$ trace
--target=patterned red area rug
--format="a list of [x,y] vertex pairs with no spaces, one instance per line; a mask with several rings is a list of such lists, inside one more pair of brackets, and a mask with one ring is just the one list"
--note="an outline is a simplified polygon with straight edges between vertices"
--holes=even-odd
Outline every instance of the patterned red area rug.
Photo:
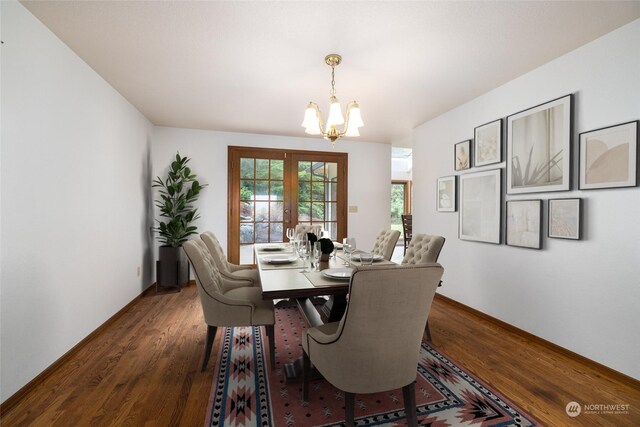
[[[309,402],[302,402],[302,383],[285,384],[283,364],[294,360],[302,355],[301,338],[305,325],[296,307],[276,309],[276,370],[270,370],[266,342],[261,328],[246,327],[224,328],[216,368],[205,426],[288,426],[344,426],[344,394],[322,379],[310,383]],[[531,417],[463,370],[428,344],[423,341],[415,390],[419,424],[430,426],[531,426],[537,425]],[[356,425],[397,426],[406,424],[402,394],[402,389],[381,393],[356,396]]]

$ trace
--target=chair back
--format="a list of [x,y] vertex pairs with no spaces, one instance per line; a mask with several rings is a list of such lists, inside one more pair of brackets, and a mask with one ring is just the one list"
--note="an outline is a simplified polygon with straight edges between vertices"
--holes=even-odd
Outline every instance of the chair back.
[[406,253],[402,261],[402,264],[424,264],[437,262],[440,253],[445,242],[445,238],[441,236],[422,234],[416,234],[413,238],[406,251]]
[[385,260],[390,260],[393,254],[395,247],[400,235],[400,232],[396,230],[382,230],[378,236],[371,251],[374,255],[375,254],[383,256]]
[[321,232],[322,228],[322,225],[301,224],[297,224],[295,228],[295,235],[302,234],[312,233],[315,234],[319,239],[320,237]]
[[385,266],[361,267],[356,268],[351,280],[348,306],[335,335],[334,343],[324,343],[335,347],[331,354],[314,357],[314,346],[309,342],[309,356],[318,369],[329,382],[341,390],[352,393],[374,393],[403,387],[415,381],[422,338],[425,325],[435,292],[443,272],[443,267],[436,263],[427,265]]
[[213,298],[222,292],[221,286],[222,280],[220,272],[217,268],[213,257],[204,242],[200,238],[196,238],[183,243],[183,248],[195,272],[196,282],[202,298],[202,291],[208,296]]
[[221,271],[225,273],[230,273],[231,271],[229,267],[229,264],[225,256],[224,252],[220,243],[216,236],[210,231],[206,231],[200,235],[201,239],[205,244],[214,260],[216,267]]

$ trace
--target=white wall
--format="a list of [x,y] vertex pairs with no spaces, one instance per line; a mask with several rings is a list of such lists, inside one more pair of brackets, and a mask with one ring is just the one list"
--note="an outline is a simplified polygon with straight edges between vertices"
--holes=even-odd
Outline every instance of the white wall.
[[156,127],[154,132],[153,163],[154,174],[163,176],[176,152],[191,158],[190,167],[201,181],[210,185],[202,192],[198,202],[201,218],[198,223],[199,233],[210,229],[217,235],[225,247],[227,236],[227,162],[228,146],[243,146],[303,150],[348,152],[348,205],[358,207],[358,213],[348,213],[348,235],[356,238],[358,247],[371,248],[380,229],[390,228],[391,146],[384,144],[359,142],[349,139],[338,140],[333,150],[329,142],[321,138],[289,137]]
[[458,301],[640,380],[640,188],[530,194],[506,199],[580,197],[584,199],[584,241],[575,241],[544,238],[544,248],[540,251],[464,241],[457,239],[458,214],[435,212],[435,185],[437,177],[453,175],[453,144],[473,137],[474,127],[570,93],[575,93],[573,172],[573,188],[577,188],[577,134],[581,132],[640,118],[640,19],[617,30],[416,128],[413,143],[414,167],[414,231],[445,235],[447,240],[439,261],[445,266],[444,286],[438,291]]
[[[2,69],[1,82],[1,253],[0,318],[1,362],[1,401],[5,400],[133,299],[151,282],[151,256],[148,235],[149,220],[150,148],[151,124],[19,3],[2,1],[1,6]],[[141,277],[137,275],[137,266],[143,266]]]

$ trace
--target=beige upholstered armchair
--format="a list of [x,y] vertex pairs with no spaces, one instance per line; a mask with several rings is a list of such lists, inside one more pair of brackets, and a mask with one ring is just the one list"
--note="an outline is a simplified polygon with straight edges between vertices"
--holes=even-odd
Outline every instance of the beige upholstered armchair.
[[247,265],[236,265],[228,262],[221,245],[219,241],[211,231],[208,231],[201,234],[201,239],[203,240],[212,256],[220,274],[226,278],[234,280],[248,280],[252,282],[254,286],[260,286],[259,272]]
[[[412,237],[411,242],[408,247],[404,258],[401,264],[411,264],[415,265],[438,262],[437,261],[445,241],[444,237],[435,235],[417,234]],[[429,340],[431,341],[431,335],[428,320],[425,326],[425,331]]]
[[327,381],[345,393],[345,408],[347,425],[354,426],[354,393],[373,393],[402,388],[408,424],[417,426],[414,386],[424,327],[435,292],[444,270],[438,263],[421,265],[357,267],[354,271],[350,285],[348,306],[342,320],[306,330],[302,340],[304,381],[303,388],[303,400],[308,401],[308,383],[310,363],[314,365]]
[[400,235],[400,232],[396,230],[382,230],[376,239],[373,249],[370,251],[374,254],[380,255],[384,257],[384,259],[388,261],[391,260],[395,247]]
[[295,226],[295,234],[298,235],[298,234],[311,233],[315,234],[319,239],[322,228],[323,227],[321,225],[299,224]]
[[199,237],[183,244],[183,248],[193,267],[204,314],[205,321],[208,325],[204,359],[201,370],[205,370],[209,359],[216,332],[218,326],[265,326],[268,338],[271,362],[271,367],[275,369],[275,353],[274,326],[275,320],[273,302],[269,300],[262,300],[262,288],[254,286],[248,281],[231,280],[221,275],[208,248]]

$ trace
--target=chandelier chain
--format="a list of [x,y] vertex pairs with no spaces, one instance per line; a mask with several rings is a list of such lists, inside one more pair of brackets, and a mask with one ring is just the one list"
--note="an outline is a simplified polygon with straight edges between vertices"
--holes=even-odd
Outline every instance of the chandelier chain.
[[332,76],[331,85],[332,87],[330,95],[333,96],[335,96],[335,66],[332,66]]

